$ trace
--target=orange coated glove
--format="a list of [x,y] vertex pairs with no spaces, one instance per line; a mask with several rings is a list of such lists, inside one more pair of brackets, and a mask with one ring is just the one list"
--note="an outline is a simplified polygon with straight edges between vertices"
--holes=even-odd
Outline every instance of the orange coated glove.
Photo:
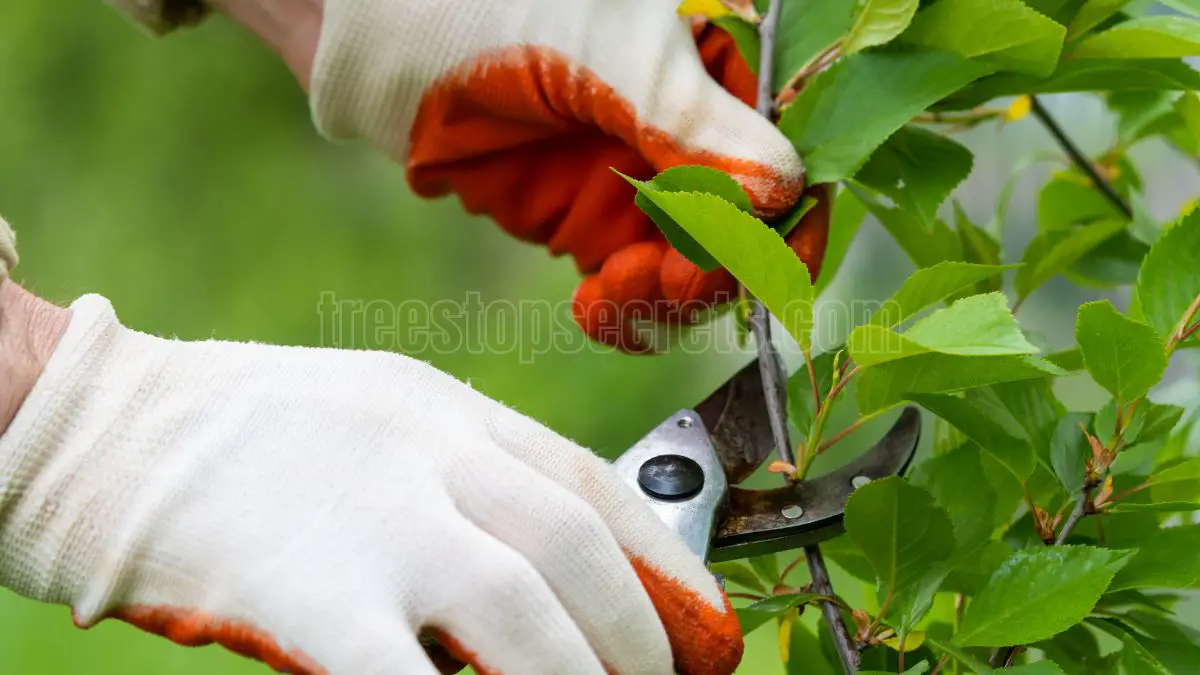
[[[629,324],[635,317],[673,323],[691,322],[695,307],[731,300],[737,291],[733,278],[723,269],[705,274],[668,246],[654,224],[633,204],[634,190],[609,168],[640,179],[675,165],[703,164],[729,172],[745,188],[759,216],[779,217],[797,202],[803,188],[802,165],[789,141],[751,108],[756,83],[728,34],[712,26],[695,28],[676,14],[677,0],[517,0],[467,3],[460,0],[328,0],[310,83],[315,120],[325,134],[335,138],[365,138],[405,165],[413,189],[427,198],[456,193],[469,212],[489,215],[516,238],[546,245],[553,255],[571,254],[586,277],[574,295],[574,316],[590,337],[631,352],[648,349]],[[813,210],[790,238],[793,247],[815,273],[823,247],[828,208]]]

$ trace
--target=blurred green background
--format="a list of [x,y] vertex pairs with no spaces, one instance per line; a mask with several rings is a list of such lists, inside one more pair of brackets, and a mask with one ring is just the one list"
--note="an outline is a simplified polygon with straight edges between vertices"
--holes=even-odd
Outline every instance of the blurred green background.
[[[401,170],[362,148],[327,143],[313,131],[304,96],[286,70],[259,43],[221,19],[161,41],[148,38],[105,5],[94,1],[72,6],[31,2],[0,5],[0,210],[19,232],[23,259],[17,278],[40,295],[65,303],[88,291],[109,296],[126,324],[143,331],[189,339],[216,338],[307,345],[323,344],[320,300],[324,292],[354,300],[461,302],[471,290],[484,302],[544,300],[555,313],[523,315],[516,329],[531,336],[569,325],[565,304],[578,278],[571,262],[505,238],[491,223],[466,216],[455,201],[420,202],[407,191]],[[518,351],[463,350],[439,354],[402,333],[394,345],[347,343],[342,346],[392,347],[419,356],[607,456],[614,456],[675,409],[690,404],[728,375],[746,356],[675,352],[655,359],[628,357],[597,349],[576,349],[524,359]],[[67,608],[39,605],[0,590],[0,673],[118,673],[130,675],[255,674],[268,670],[214,648],[184,649],[111,621],[85,632],[73,628]],[[967,140],[982,154],[975,173],[958,195],[978,222],[987,222],[999,187],[1018,158],[1048,144],[1040,130],[1030,125],[976,131]],[[877,229],[866,227],[829,299],[885,297],[911,267]],[[1053,344],[1069,340],[1071,327],[1057,307],[1092,297],[1061,284],[1032,298],[1021,318]],[[1162,217],[1170,216],[1185,191],[1195,192],[1195,169],[1167,164],[1165,149],[1147,159],[1158,179],[1151,200]],[[773,634],[763,629],[752,635],[743,673],[780,673]],[[1110,128],[1094,104],[1067,102],[1088,148],[1102,148]],[[1007,243],[1017,252],[1032,230],[1032,201],[1019,189]],[[853,602],[859,601],[862,586],[835,571],[835,586]],[[1034,171],[1026,182],[1030,188],[1046,177]],[[1176,396],[1195,397],[1193,383]]]

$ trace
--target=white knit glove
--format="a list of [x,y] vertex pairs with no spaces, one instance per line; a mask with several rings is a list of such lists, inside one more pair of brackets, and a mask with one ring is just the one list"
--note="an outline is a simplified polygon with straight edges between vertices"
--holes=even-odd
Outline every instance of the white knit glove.
[[161,339],[122,328],[106,299],[89,295],[73,304],[71,324],[37,385],[0,442],[0,583],[29,597],[70,605],[80,627],[114,616],[187,645],[215,641],[292,673],[348,675],[437,673],[417,638],[426,629],[458,658],[474,663],[482,674],[671,674],[731,673],[741,654],[737,621],[711,575],[599,459],[573,443],[418,360],[392,354]]

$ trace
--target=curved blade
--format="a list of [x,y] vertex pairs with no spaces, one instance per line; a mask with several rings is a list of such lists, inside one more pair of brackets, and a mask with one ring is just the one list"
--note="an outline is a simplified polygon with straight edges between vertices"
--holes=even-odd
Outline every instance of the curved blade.
[[917,407],[907,407],[884,438],[864,454],[831,474],[776,489],[759,491],[729,488],[729,511],[718,527],[709,558],[714,562],[742,558],[812,545],[841,534],[845,504],[855,488],[867,481],[900,474],[905,470],[915,454],[920,436],[921,417]]
[[761,373],[758,361],[755,359],[693,409],[700,415],[725,472],[728,485],[735,485],[750,476],[774,451],[774,443],[764,395]]

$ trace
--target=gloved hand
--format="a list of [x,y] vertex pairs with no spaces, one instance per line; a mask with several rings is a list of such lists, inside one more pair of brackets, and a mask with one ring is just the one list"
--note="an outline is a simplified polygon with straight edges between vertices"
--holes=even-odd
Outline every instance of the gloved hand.
[[[703,164],[727,171],[744,186],[760,216],[779,216],[797,202],[803,186],[802,165],[789,141],[752,109],[756,83],[727,33],[710,26],[694,32],[677,13],[678,0],[327,0],[311,82],[312,107],[319,129],[333,138],[364,138],[405,165],[412,188],[425,197],[456,193],[468,211],[489,215],[515,237],[546,245],[553,254],[571,254],[586,277],[575,293],[574,317],[591,337],[633,352],[649,348],[628,326],[633,317],[688,323],[697,306],[736,298],[736,283],[724,270],[705,274],[667,245],[654,225],[633,203],[634,190],[609,168],[641,179],[678,164]],[[791,244],[815,274],[823,248],[829,209],[817,209],[795,232]]]
[[70,605],[80,627],[112,616],[189,646],[216,642],[282,670],[309,675],[436,674],[417,637],[428,630],[455,656],[490,674],[591,673],[717,675],[732,673],[743,647],[735,616],[709,572],[597,458],[573,443],[418,360],[390,354],[160,339],[122,328],[106,300],[89,295],[73,304],[71,322],[38,382],[0,441],[0,583],[30,597]]

